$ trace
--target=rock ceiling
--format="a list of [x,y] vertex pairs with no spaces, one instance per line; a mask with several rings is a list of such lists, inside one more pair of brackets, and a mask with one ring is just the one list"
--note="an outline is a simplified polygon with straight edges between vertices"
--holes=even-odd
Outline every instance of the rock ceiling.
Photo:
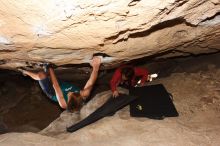
[[105,61],[105,65],[113,65],[121,62],[167,52],[166,57],[217,52],[220,48],[220,0],[122,0],[86,0],[88,1],[76,0],[72,1],[68,0],[8,0],[6,1],[0,1],[0,68],[4,68],[13,69],[20,66],[26,66],[31,63],[45,62],[51,62],[57,65],[88,63],[94,53],[104,53],[110,56]]

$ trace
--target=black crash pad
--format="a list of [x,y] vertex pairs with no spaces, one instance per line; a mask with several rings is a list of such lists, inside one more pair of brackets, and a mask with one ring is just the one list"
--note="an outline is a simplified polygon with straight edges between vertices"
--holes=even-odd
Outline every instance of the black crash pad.
[[138,97],[137,99],[133,101],[130,105],[130,115],[134,117],[145,117],[155,119],[162,119],[165,117],[175,117],[179,115],[172,101],[172,98],[170,93],[168,93],[164,86],[162,84],[158,84],[156,85],[151,85],[142,87],[138,87],[130,89],[130,95],[134,95]]
[[86,126],[97,121],[98,120],[102,118],[113,114],[130,103],[131,102],[136,99],[136,96],[123,95],[119,95],[119,97],[115,98],[112,97],[107,100],[106,103],[105,103],[99,108],[87,117],[81,121],[67,128],[68,133],[69,132],[73,132]]

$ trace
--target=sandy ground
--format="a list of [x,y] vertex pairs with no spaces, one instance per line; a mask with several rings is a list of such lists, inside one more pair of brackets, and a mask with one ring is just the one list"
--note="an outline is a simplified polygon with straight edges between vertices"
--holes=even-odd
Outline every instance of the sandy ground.
[[163,120],[153,120],[145,118],[134,118],[129,116],[129,108],[126,107],[111,117],[107,117],[74,133],[65,133],[65,127],[72,124],[88,115],[109,97],[110,93],[109,90],[98,95],[93,99],[82,109],[81,113],[76,114],[62,113],[60,117],[48,126],[46,129],[39,133],[9,133],[0,135],[0,146],[28,146],[32,145],[35,146],[39,145],[41,146],[45,145],[58,146],[63,145],[68,146],[72,145],[85,146],[89,145],[96,146],[110,146],[114,145],[119,146],[168,146],[216,146],[220,145],[220,75],[220,69],[214,65],[209,65],[207,70],[193,73],[174,73],[169,76],[155,80],[152,84],[163,83],[168,91],[172,93],[174,97],[174,103],[180,115],[178,118],[166,118]]

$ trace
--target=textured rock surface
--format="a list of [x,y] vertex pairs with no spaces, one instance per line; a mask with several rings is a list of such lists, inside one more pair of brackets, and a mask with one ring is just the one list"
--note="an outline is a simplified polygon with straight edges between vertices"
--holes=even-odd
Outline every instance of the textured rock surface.
[[129,109],[126,107],[118,112],[113,117],[107,117],[74,133],[67,133],[64,131],[65,127],[81,119],[98,107],[109,97],[110,93],[109,91],[104,92],[99,94],[85,106],[79,114],[69,114],[65,112],[56,120],[40,133],[11,133],[0,135],[0,146],[28,146],[32,145],[39,146],[49,145],[54,146],[61,145],[70,146],[74,145],[83,146],[91,145],[96,146],[104,145],[105,146],[144,146],[148,145],[153,146],[163,145],[180,146],[205,146],[209,145],[214,146],[218,146],[220,142],[219,138],[220,134],[220,124],[219,126],[220,118],[219,112],[220,110],[220,92],[219,88],[220,84],[220,68],[214,65],[209,65],[208,70],[188,73],[175,73],[168,77],[156,80],[154,83],[163,83],[169,91],[173,94],[176,107],[180,115],[178,118],[166,118],[163,120],[152,120],[145,118],[133,118],[129,116]]
[[220,0],[214,0],[137,0],[139,1],[125,0],[121,1],[115,0],[92,0],[86,1],[76,0],[72,1],[66,0],[46,0],[42,1],[34,0],[9,0],[0,2],[0,68],[14,68],[20,66],[27,66],[32,62],[49,61],[58,65],[69,64],[78,64],[88,62],[93,53],[101,52],[113,56],[106,61],[106,65],[116,64],[123,61],[128,61],[133,59],[169,51],[168,56],[186,55],[219,51],[220,46],[219,40],[220,38]]

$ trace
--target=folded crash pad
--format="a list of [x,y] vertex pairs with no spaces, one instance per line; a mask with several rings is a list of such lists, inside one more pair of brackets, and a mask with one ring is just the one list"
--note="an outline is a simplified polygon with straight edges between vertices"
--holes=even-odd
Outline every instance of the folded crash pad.
[[68,133],[69,132],[73,132],[90,124],[93,123],[98,120],[102,118],[113,114],[120,109],[124,107],[137,98],[136,97],[136,96],[123,95],[119,95],[119,97],[115,98],[112,97],[107,100],[106,103],[105,103],[99,108],[87,117],[81,121],[67,128]]
[[130,95],[137,96],[137,99],[130,103],[130,115],[134,117],[146,117],[154,119],[162,119],[165,117],[175,117],[179,115],[173,103],[171,94],[167,92],[167,91],[163,85],[161,84],[157,84],[155,85],[151,85],[142,87],[138,87],[130,89]]

